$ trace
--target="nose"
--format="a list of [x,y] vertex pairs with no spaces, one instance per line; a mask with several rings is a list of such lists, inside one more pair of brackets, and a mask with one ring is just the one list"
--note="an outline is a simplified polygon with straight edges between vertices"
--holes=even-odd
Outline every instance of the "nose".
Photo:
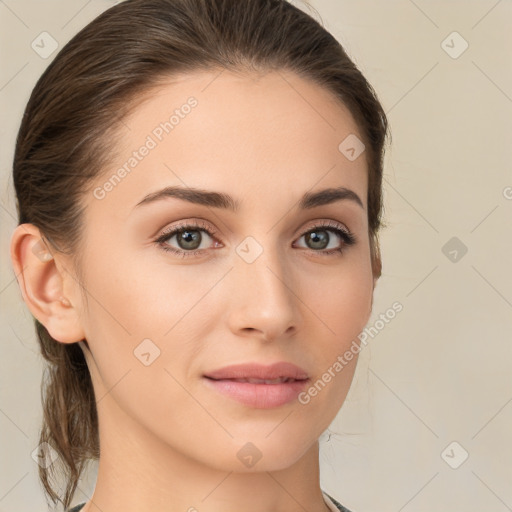
[[300,301],[296,291],[297,285],[290,270],[276,250],[265,249],[255,261],[249,263],[242,258],[237,256],[235,260],[235,267],[230,273],[231,286],[229,290],[228,307],[228,321],[231,331],[238,336],[251,336],[267,342],[290,337],[299,329],[300,315]]

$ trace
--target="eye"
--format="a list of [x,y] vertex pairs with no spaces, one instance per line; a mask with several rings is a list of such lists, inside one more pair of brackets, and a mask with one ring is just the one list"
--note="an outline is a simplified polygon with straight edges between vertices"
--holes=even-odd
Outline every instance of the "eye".
[[[181,257],[188,257],[196,255],[208,249],[206,248],[200,248],[204,237],[201,233],[206,233],[208,238],[212,238],[215,233],[208,225],[201,222],[178,225],[173,227],[161,235],[156,241],[163,250],[173,253]],[[167,243],[175,237],[178,248],[172,247]]]
[[[205,233],[207,238],[213,239],[217,247],[223,246],[215,237],[216,231],[207,224],[196,221],[190,223],[182,224],[171,228],[158,237],[155,241],[162,249],[183,258],[198,256],[207,251],[209,247],[201,247],[205,237],[201,233]],[[324,256],[340,255],[350,246],[356,244],[356,239],[354,235],[341,225],[333,221],[324,221],[316,224],[302,235],[299,240],[303,238],[310,247],[306,247],[310,252]],[[173,247],[169,242],[175,238],[178,247]],[[328,246],[334,242],[334,247]]]
[[[300,239],[305,238],[306,244],[313,248],[313,252],[321,254],[319,255],[329,256],[344,253],[346,249],[356,243],[356,238],[352,233],[338,223],[331,221],[324,221],[316,224],[300,237]],[[334,247],[328,248],[329,244],[334,244]],[[334,233],[334,236],[329,235],[329,233]],[[340,247],[340,241],[342,242]]]

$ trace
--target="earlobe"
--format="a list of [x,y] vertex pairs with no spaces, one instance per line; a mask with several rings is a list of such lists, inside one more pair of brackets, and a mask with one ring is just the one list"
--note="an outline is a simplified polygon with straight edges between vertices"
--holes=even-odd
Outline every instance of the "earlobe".
[[21,292],[23,298],[32,314],[39,322],[45,326],[52,338],[63,343],[74,343],[84,338],[84,333],[80,324],[77,311],[65,294],[65,281],[69,281],[65,271],[56,262],[57,255],[51,252],[50,245],[45,242],[38,228],[32,224],[21,224],[15,230],[11,239],[11,260]]

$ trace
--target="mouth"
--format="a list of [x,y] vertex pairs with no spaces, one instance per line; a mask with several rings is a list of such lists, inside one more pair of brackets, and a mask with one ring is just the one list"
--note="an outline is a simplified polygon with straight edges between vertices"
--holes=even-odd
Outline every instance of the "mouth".
[[283,361],[268,365],[264,365],[257,363],[249,363],[233,365],[210,371],[204,376],[215,380],[226,379],[249,381],[269,381],[266,383],[282,382],[282,379],[304,380],[309,377],[306,371],[300,367],[292,363]]
[[249,407],[259,409],[268,409],[283,406],[296,400],[298,395],[304,390],[310,379],[306,372],[297,366],[290,363],[277,363],[270,366],[265,366],[253,364],[239,365],[232,366],[213,371],[203,375],[203,382],[210,388],[230,399]]
[[274,379],[268,379],[246,378],[238,378],[220,379],[216,379],[206,376],[204,377],[214,380],[222,380],[226,381],[227,380],[234,382],[244,383],[259,384],[266,384],[271,385],[276,384],[303,381],[308,379],[296,379],[289,377],[282,377]]

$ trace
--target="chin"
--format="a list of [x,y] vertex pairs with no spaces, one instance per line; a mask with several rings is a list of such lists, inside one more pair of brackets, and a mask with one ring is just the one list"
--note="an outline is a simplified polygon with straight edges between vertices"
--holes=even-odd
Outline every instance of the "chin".
[[[233,439],[230,446],[219,446],[215,453],[209,452],[210,456],[209,464],[220,470],[242,473],[250,473],[268,471],[279,471],[290,467],[297,463],[318,440],[304,437],[300,440],[290,435],[279,435],[275,432],[267,436],[267,432],[255,437],[247,436],[245,440]],[[218,462],[212,465],[212,461]]]

